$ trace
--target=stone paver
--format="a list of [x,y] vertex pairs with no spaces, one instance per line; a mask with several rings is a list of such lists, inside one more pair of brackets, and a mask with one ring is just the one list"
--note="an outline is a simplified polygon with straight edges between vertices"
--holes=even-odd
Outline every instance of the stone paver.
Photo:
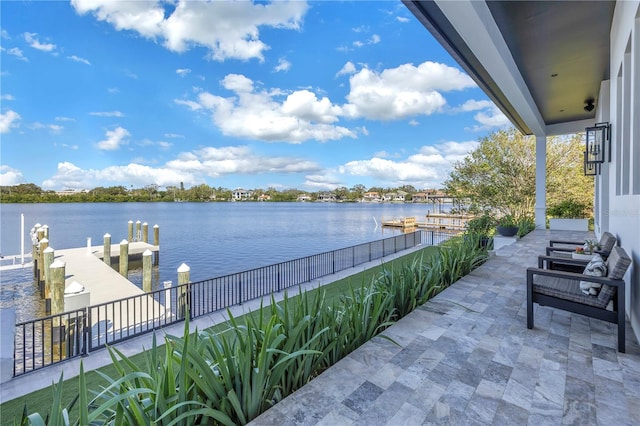
[[385,331],[399,346],[377,336],[292,395],[282,401],[253,421],[253,425],[418,425],[466,424],[525,425],[604,424],[631,425],[640,423],[640,348],[628,323],[626,353],[617,353],[617,333],[615,325],[546,307],[535,306],[535,327],[531,330],[526,329],[526,307],[525,268],[537,265],[537,258],[552,237],[579,241],[592,235],[586,233],[537,230],[511,245],[502,248],[486,263]]

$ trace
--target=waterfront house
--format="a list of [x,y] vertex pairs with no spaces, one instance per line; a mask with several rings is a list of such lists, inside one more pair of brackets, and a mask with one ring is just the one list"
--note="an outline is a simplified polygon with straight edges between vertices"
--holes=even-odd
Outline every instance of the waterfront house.
[[[564,2],[463,0],[459,1],[427,1],[403,0],[404,4],[443,46],[521,133],[536,137],[536,187],[535,222],[538,227],[546,227],[546,137],[581,132],[602,136],[589,138],[589,156],[585,155],[585,173],[594,176],[595,193],[594,208],[595,232],[598,239],[605,230],[613,234],[634,261],[624,277],[626,284],[626,309],[636,338],[640,338],[640,83],[640,1],[584,1]],[[592,157],[594,151],[605,155]],[[420,41],[416,40],[415,48],[420,49]]]
[[322,202],[336,202],[336,198],[335,194],[327,192],[323,192],[318,194],[317,201]]
[[241,188],[238,188],[232,192],[232,199],[237,201],[250,199],[254,195],[253,191],[251,191],[245,190]]
[[363,202],[380,202],[381,198],[379,192],[375,191],[369,191],[371,192],[366,192],[363,196]]

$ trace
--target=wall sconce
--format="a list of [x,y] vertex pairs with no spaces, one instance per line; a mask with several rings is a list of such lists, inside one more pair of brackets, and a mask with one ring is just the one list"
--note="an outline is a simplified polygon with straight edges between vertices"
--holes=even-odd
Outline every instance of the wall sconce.
[[605,160],[605,155],[607,150],[609,156],[608,161],[610,161],[610,123],[596,123],[594,127],[585,128],[586,134],[586,152],[585,163],[603,163]]
[[584,175],[587,176],[595,176],[599,174],[600,163],[590,162],[587,161],[588,156],[588,152],[584,152]]

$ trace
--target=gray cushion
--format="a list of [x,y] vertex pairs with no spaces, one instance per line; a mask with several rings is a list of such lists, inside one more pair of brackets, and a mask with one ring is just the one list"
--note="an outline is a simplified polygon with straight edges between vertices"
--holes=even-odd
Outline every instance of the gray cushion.
[[599,241],[600,249],[600,251],[606,255],[611,252],[617,241],[616,237],[612,234],[608,232],[604,232],[601,237]]
[[563,278],[544,276],[534,276],[533,289],[535,293],[545,294],[554,297],[579,303],[605,309],[610,300],[607,300],[606,303],[598,297],[587,295],[581,291],[578,280],[574,280]]
[[[586,266],[583,272],[584,275],[602,277],[607,275],[607,268],[605,262],[599,254],[595,254],[588,264]],[[602,284],[588,281],[580,281],[579,285],[582,292],[588,295],[595,296],[599,293]]]
[[606,262],[606,264],[608,271],[607,277],[618,280],[623,278],[627,270],[631,263],[631,260],[624,250],[620,247],[614,247],[611,252]]

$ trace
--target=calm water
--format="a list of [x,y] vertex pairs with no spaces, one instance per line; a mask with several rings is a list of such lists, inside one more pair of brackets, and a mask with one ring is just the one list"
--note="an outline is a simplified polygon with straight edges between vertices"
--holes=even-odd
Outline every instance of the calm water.
[[[154,287],[166,280],[177,281],[177,268],[184,262],[191,268],[191,280],[196,281],[250,269],[392,236],[398,234],[399,230],[383,229],[378,225],[383,218],[414,216],[420,221],[428,211],[436,211],[436,206],[421,204],[260,203],[76,203],[70,204],[1,204],[0,252],[4,255],[20,254],[20,214],[25,216],[25,251],[31,251],[29,231],[36,223],[49,225],[49,245],[55,249],[61,249],[86,246],[87,237],[92,237],[92,245],[102,245],[104,234],[110,233],[113,245],[127,238],[129,220],[149,223],[149,240],[152,241],[152,226],[158,224],[160,228],[160,264],[153,273]],[[0,272],[0,307],[17,306],[21,318],[37,317],[42,309],[31,279],[31,268]],[[141,286],[141,262],[130,266],[129,280]]]

